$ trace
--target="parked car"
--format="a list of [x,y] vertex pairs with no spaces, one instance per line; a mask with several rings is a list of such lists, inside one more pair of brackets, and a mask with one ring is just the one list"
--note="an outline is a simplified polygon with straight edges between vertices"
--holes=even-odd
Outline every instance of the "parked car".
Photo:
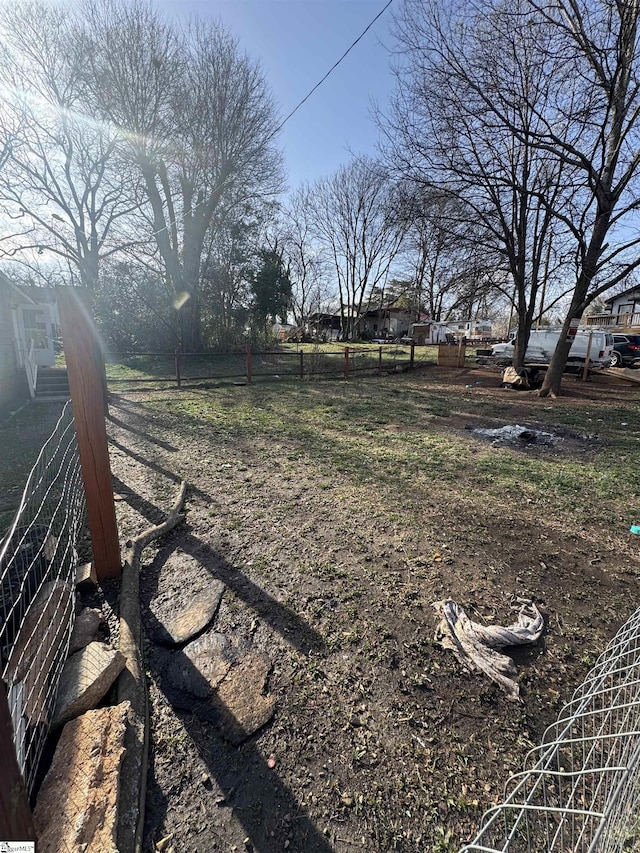
[[611,362],[611,367],[630,366],[640,366],[640,334],[614,334],[614,351],[612,355]]
[[[613,336],[608,332],[596,328],[587,327],[578,329],[569,353],[567,367],[573,367],[584,364],[589,349],[589,362],[594,365],[604,367],[610,365],[614,350]],[[525,356],[526,363],[544,365],[550,362],[561,334],[561,328],[532,329]],[[514,352],[513,340],[506,343],[493,345],[491,358],[496,361],[505,362],[512,360]],[[589,339],[592,343],[589,348]]]

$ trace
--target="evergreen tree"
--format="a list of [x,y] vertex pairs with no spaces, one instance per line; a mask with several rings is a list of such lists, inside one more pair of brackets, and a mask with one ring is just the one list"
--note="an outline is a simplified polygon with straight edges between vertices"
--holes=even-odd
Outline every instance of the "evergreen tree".
[[259,265],[252,278],[252,289],[253,295],[252,312],[255,322],[267,338],[270,325],[278,319],[285,324],[292,301],[292,283],[281,253],[277,248],[262,250],[259,254]]

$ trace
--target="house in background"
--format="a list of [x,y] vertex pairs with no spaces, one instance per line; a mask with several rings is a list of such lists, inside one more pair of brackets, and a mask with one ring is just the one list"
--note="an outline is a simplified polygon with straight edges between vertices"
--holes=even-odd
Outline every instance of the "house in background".
[[55,363],[54,341],[57,336],[59,323],[54,291],[50,289],[16,285],[4,273],[0,272],[0,412],[6,413],[22,401],[35,397],[39,368],[52,367]]
[[310,335],[312,340],[323,341],[335,341],[340,339],[341,335],[341,315],[334,313],[323,313],[317,312],[310,315],[305,330],[306,334]]
[[452,342],[462,337],[471,342],[489,341],[492,337],[492,325],[489,320],[479,319],[480,320],[454,321],[432,321],[428,320],[415,323],[412,328],[412,334],[414,341],[417,345],[431,345],[448,342]]
[[397,339],[407,336],[412,323],[415,317],[415,313],[405,308],[399,308],[392,305],[383,305],[376,307],[371,307],[359,316],[355,331],[359,336],[379,339]]
[[636,286],[605,300],[606,313],[590,315],[584,318],[587,325],[611,328],[623,332],[640,332],[640,286]]

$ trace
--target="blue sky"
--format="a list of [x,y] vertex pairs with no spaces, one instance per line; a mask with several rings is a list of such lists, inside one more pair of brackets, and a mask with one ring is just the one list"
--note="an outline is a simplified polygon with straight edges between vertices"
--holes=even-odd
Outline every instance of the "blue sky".
[[[178,16],[216,18],[223,22],[238,38],[243,49],[261,62],[283,117],[303,98],[384,6],[386,0],[216,0],[155,0],[159,7]],[[371,116],[371,103],[373,99],[385,110],[394,82],[390,69],[388,50],[392,42],[390,32],[392,12],[399,2],[390,7],[328,79],[287,123],[281,132],[280,143],[284,150],[290,187],[324,176],[349,159],[350,153],[374,153],[379,133]]]

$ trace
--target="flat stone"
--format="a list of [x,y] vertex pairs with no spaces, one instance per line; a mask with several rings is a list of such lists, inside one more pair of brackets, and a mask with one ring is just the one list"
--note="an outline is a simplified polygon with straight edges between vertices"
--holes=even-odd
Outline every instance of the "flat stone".
[[13,646],[7,665],[7,675],[13,686],[13,691],[20,696],[22,712],[33,726],[39,723],[49,724],[51,705],[48,688],[52,673],[65,653],[66,640],[75,604],[72,584],[59,580],[43,584],[28,609]]
[[157,575],[155,591],[143,601],[147,608],[146,621],[149,633],[154,641],[171,646],[184,644],[205,629],[215,616],[225,587],[221,581],[215,578],[202,562],[195,557],[180,550],[173,551],[161,566]]
[[69,656],[85,647],[96,638],[102,619],[101,613],[98,609],[86,607],[82,609],[76,618],[70,640],[69,651]]
[[238,745],[269,721],[275,710],[275,698],[265,693],[266,680],[271,669],[271,661],[263,654],[253,650],[244,654],[237,650],[224,635],[210,632],[179,651],[171,654],[163,672],[163,688],[169,700],[174,707],[192,712],[202,719],[215,723],[225,738]]
[[34,820],[38,841],[38,853],[58,853],[72,850],[101,853],[117,853],[116,838],[118,815],[120,774],[130,703],[124,702],[119,705],[90,711],[66,724],[57,745],[52,764],[41,787],[34,812]]
[[152,639],[157,642],[168,645],[181,645],[205,629],[217,612],[225,587],[220,581],[211,580],[208,589],[191,598],[188,589],[184,595],[189,601],[178,610],[164,614],[156,601],[152,602],[150,609],[155,618],[151,630]]
[[224,635],[214,632],[209,632],[186,646],[182,651],[172,654],[165,672],[166,679],[174,690],[189,695],[185,697],[186,704],[179,707],[193,707],[193,697],[201,699],[209,699],[227,674],[237,655],[230,642]]
[[68,659],[64,666],[58,690],[52,724],[54,728],[68,720],[78,716],[95,707],[105,695],[125,666],[125,656],[118,650],[113,650],[104,644],[94,641]]
[[76,571],[76,587],[81,590],[89,590],[94,588],[97,584],[97,576],[95,568],[92,562],[78,565]]
[[272,665],[270,660],[262,653],[251,651],[233,666],[218,688],[216,698],[221,710],[220,722],[223,733],[233,744],[239,744],[267,723],[272,717],[275,711],[276,700],[274,696],[265,693],[266,681]]

